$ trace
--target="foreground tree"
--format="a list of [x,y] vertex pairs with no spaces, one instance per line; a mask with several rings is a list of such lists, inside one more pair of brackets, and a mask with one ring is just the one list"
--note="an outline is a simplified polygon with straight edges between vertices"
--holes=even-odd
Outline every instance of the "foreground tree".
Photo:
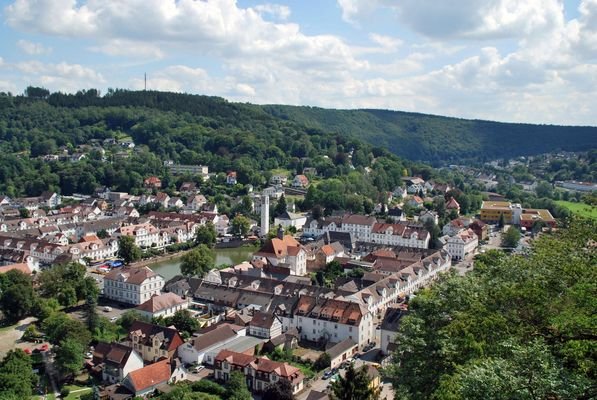
[[201,277],[215,266],[215,256],[212,250],[203,243],[196,248],[186,253],[182,258],[180,268],[182,274],[186,276],[197,276]]
[[286,380],[279,380],[276,383],[267,387],[262,396],[262,400],[293,400],[294,398],[292,391],[292,386],[290,382]]
[[356,370],[351,362],[346,370],[345,376],[343,377],[339,375],[337,380],[332,383],[332,389],[331,398],[335,400],[374,400],[379,398],[379,392],[370,386],[370,381],[365,367],[364,366]]
[[513,248],[517,247],[521,236],[519,231],[516,227],[512,226],[510,226],[504,236],[502,240],[502,246],[508,248]]
[[252,395],[248,389],[244,375],[237,371],[231,372],[230,379],[226,383],[226,394],[225,398],[228,400],[252,400]]
[[140,259],[141,257],[141,252],[140,248],[136,245],[133,237],[129,236],[121,236],[118,240],[118,247],[119,245],[118,256],[127,264],[129,264]]
[[394,354],[395,365],[389,366],[387,376],[392,380],[398,399],[577,399],[590,398],[594,395],[595,339],[594,309],[597,302],[597,271],[595,267],[597,222],[590,220],[576,220],[568,228],[552,234],[544,235],[534,241],[530,255],[526,257],[493,251],[477,257],[474,270],[465,276],[445,276],[431,288],[421,290],[409,305],[409,314],[402,318],[397,338],[397,350]]
[[26,399],[31,397],[32,393],[32,389],[37,383],[38,379],[37,375],[33,372],[32,366],[31,357],[20,349],[9,351],[0,363],[0,398],[5,398]]
[[55,349],[56,357],[56,363],[59,369],[64,376],[73,375],[80,371],[83,366],[84,357],[83,356],[85,352],[85,346],[77,340],[73,338],[68,338],[61,341],[56,351]]

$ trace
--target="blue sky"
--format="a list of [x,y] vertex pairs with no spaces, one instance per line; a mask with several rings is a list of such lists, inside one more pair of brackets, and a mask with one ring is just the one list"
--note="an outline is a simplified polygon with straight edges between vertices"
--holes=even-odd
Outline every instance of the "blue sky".
[[54,91],[72,92],[87,88],[143,88],[143,73],[148,73],[148,88],[221,96],[233,101],[306,105],[336,108],[382,108],[491,120],[582,125],[597,125],[597,0],[297,0],[293,1],[217,0],[0,0],[0,91],[22,92],[27,85],[40,85]]

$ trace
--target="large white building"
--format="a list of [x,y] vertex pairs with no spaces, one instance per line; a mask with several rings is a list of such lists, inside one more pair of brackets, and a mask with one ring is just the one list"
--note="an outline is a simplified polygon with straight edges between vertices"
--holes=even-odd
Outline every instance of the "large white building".
[[375,223],[371,230],[370,241],[373,243],[394,246],[399,246],[417,248],[428,248],[430,239],[430,233],[421,227],[404,224]]
[[392,224],[384,223],[379,223],[374,217],[354,214],[345,216],[341,218],[335,217],[317,220],[311,220],[305,225],[303,230],[306,235],[317,236],[321,235],[327,232],[343,232],[350,233],[356,241],[393,246],[400,246],[418,248],[428,248],[430,239],[430,234],[421,226],[403,223],[396,223]]
[[134,238],[136,245],[142,248],[161,248],[170,243],[168,234],[161,235],[159,229],[149,223],[144,223],[144,224],[121,226],[117,232],[117,234],[124,236],[130,236]]
[[453,236],[447,239],[446,248],[451,257],[455,260],[459,260],[463,259],[466,255],[474,252],[478,245],[478,238],[476,234],[470,228],[460,232]]
[[154,273],[149,267],[133,268],[126,268],[114,269],[104,276],[104,297],[119,302],[137,305],[141,304],[145,302],[155,295],[160,295],[162,287],[164,286],[164,279],[161,275]]

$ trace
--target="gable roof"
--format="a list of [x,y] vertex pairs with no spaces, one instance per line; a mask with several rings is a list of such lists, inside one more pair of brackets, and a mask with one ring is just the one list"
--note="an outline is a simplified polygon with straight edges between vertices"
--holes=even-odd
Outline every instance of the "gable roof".
[[203,334],[196,338],[193,342],[193,347],[199,351],[207,349],[218,343],[223,342],[227,340],[237,336],[236,331],[228,324],[223,324],[215,329]]
[[156,313],[163,310],[173,307],[180,304],[186,303],[186,301],[179,296],[174,293],[169,292],[158,295],[154,295],[148,300],[135,308],[138,310],[143,311],[151,313]]
[[358,345],[352,339],[348,338],[336,344],[326,351],[332,360],[337,357],[349,350]]
[[95,364],[102,362],[106,364],[120,368],[123,368],[126,364],[131,354],[134,350],[130,347],[120,343],[114,343],[98,342],[94,349],[93,356]]
[[168,381],[171,375],[171,367],[168,360],[166,359],[154,363],[140,369],[130,372],[127,376],[127,380],[130,384],[135,392],[140,392],[152,387]]
[[145,266],[140,268],[128,267],[120,268],[111,270],[103,279],[116,280],[121,273],[124,277],[126,283],[138,285],[142,284],[145,280],[159,275],[153,272],[150,268]]
[[267,329],[271,328],[277,318],[273,313],[269,313],[258,311],[256,311],[253,316],[252,320],[250,321],[249,326]]
[[176,329],[161,326],[148,323],[141,321],[134,321],[129,330],[130,334],[136,333],[142,335],[142,341],[150,341],[154,336],[159,335],[162,340],[161,348],[171,352],[184,343],[182,338]]

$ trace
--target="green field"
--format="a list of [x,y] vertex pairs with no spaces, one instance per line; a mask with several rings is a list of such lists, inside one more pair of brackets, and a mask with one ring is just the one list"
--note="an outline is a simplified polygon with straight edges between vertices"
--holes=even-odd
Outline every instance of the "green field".
[[557,201],[556,203],[568,209],[573,213],[580,216],[595,219],[597,219],[597,207],[593,206],[583,203],[578,203],[566,201]]

